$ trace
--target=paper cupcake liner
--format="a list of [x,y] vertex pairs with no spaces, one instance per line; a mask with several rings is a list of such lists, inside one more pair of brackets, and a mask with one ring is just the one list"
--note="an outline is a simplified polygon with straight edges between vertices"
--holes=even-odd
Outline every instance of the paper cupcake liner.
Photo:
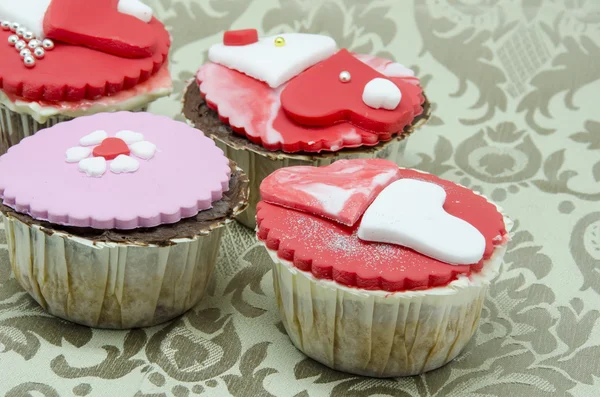
[[478,327],[481,312],[490,281],[497,275],[506,249],[506,245],[497,248],[492,257],[486,262],[482,271],[469,277],[462,277],[446,286],[420,291],[411,291],[392,293],[385,291],[369,291],[346,287],[329,280],[320,280],[294,267],[291,262],[280,259],[275,251],[267,249],[273,261],[273,276],[275,292],[282,321],[287,332],[294,345],[306,355],[333,369],[365,376],[378,377],[392,377],[416,375],[438,368],[455,358],[464,348]]
[[171,240],[167,246],[146,246],[130,244],[100,243],[61,232],[45,229],[37,225],[28,225],[15,218],[5,214],[4,221],[11,264],[15,277],[24,289],[49,313],[73,322],[93,327],[119,329],[152,326],[169,320],[187,311],[199,302],[205,292],[215,265],[219,244],[226,222],[216,225],[214,229],[192,239]]
[[[48,117],[44,123],[40,123],[34,119],[31,115],[18,113],[11,110],[0,103],[0,155],[4,154],[12,146],[16,145],[23,139],[34,134],[39,130],[51,127],[61,122],[71,120],[72,117],[59,115]],[[144,106],[132,111],[146,111],[148,106]]]
[[277,169],[292,166],[327,166],[340,159],[377,158],[386,159],[396,162],[401,158],[406,146],[406,140],[394,140],[379,149],[360,151],[345,151],[323,155],[304,156],[300,155],[286,155],[281,153],[267,157],[263,154],[244,148],[233,147],[213,136],[218,147],[222,149],[227,157],[237,163],[246,173],[250,180],[249,187],[250,191],[249,200],[250,204],[248,210],[236,217],[239,222],[253,230],[256,226],[256,206],[260,199],[260,184],[265,178]]

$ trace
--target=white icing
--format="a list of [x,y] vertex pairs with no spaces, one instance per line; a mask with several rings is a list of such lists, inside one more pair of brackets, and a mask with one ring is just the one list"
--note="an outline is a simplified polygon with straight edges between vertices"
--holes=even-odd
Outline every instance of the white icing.
[[[336,52],[337,47],[335,41],[327,36],[309,34],[291,33],[259,39],[258,42],[242,46],[227,46],[223,44],[214,44],[209,51],[209,59],[214,62],[243,73],[258,80],[266,82],[270,87],[275,88],[286,82],[308,68],[323,60],[328,58]],[[283,37],[285,45],[278,47],[274,44],[276,37]]]
[[479,262],[484,254],[485,246],[485,238],[475,227],[463,220],[447,213],[443,208],[446,197],[446,193],[443,188],[435,184],[414,179],[402,179],[391,184],[383,190],[371,205],[365,212],[358,231],[358,237],[364,240],[369,241],[396,244],[408,247],[432,258],[451,264],[471,264]]
[[85,173],[89,176],[95,177],[99,177],[103,175],[106,171],[107,166],[106,161],[103,157],[92,157],[90,158],[85,158],[79,162],[79,170]]
[[143,3],[139,0],[119,0],[117,11],[121,13],[133,16],[146,23],[150,22],[153,16],[152,8]]
[[376,175],[373,179],[372,186],[375,187],[388,183],[396,174],[396,172],[394,171],[390,171]]
[[399,63],[390,63],[384,68],[383,74],[388,77],[414,77],[415,75],[414,71],[410,69]]
[[85,147],[71,147],[73,148],[69,148],[66,152],[66,162],[73,163],[78,162],[88,157],[89,157],[92,152],[93,151],[89,148]]
[[312,183],[314,184],[309,184],[297,186],[296,189],[304,192],[315,198],[320,204],[325,212],[336,217],[344,208],[348,199],[355,193],[355,189],[345,189],[335,186],[322,183]]
[[139,142],[144,140],[144,135],[141,133],[136,132],[128,130],[123,130],[116,133],[116,137],[122,139],[126,144],[130,145],[136,142]]
[[107,138],[107,134],[106,131],[102,130],[97,130],[81,138],[79,142],[81,146],[92,146],[100,144],[103,140]]
[[130,145],[130,149],[133,154],[138,157],[146,160],[150,159],[154,156],[156,149],[156,145],[148,141],[140,141],[142,142],[137,142]]
[[110,162],[110,170],[114,173],[121,173],[134,172],[138,170],[140,165],[138,161],[134,158],[126,155],[120,155]]
[[18,23],[33,33],[39,38],[43,38],[44,36],[43,23],[46,12],[52,0],[2,0],[0,3],[0,20],[14,22]]
[[367,83],[363,92],[363,101],[366,105],[375,109],[384,108],[382,109],[392,110],[396,109],[400,102],[402,97],[400,89],[390,80],[381,78],[376,78]]

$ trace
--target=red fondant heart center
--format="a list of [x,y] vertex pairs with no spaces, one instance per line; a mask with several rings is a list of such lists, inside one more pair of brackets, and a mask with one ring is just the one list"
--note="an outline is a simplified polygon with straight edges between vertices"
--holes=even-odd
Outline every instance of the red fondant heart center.
[[128,146],[122,139],[113,137],[104,139],[102,143],[98,146],[94,148],[93,153],[93,157],[103,157],[107,160],[111,160],[115,159],[118,155],[130,155],[130,150]]
[[399,168],[395,163],[381,159],[365,159],[363,160],[340,160],[326,167],[295,166],[280,169],[264,179],[260,188],[261,196],[264,201],[331,219],[343,224],[350,226],[356,222],[379,193],[388,185],[399,178]]
[[[338,122],[349,122],[365,130],[380,133],[394,133],[400,131],[404,127],[407,114],[414,117],[414,107],[410,96],[404,96],[400,104],[393,110],[371,108],[363,102],[363,92],[367,83],[376,78],[388,78],[343,49],[336,54],[307,70],[291,80],[281,94],[281,104],[288,117],[300,124],[313,127],[323,127],[332,125]],[[404,83],[399,79],[389,78],[396,85],[403,92],[410,83]],[[348,72],[350,80],[343,81],[341,77],[342,72]]]
[[92,1],[70,0],[52,0],[44,18],[44,29],[46,37],[71,44],[84,46],[115,55],[130,58],[138,58],[152,56],[157,43],[150,26],[135,17],[118,12],[118,0],[96,0]]

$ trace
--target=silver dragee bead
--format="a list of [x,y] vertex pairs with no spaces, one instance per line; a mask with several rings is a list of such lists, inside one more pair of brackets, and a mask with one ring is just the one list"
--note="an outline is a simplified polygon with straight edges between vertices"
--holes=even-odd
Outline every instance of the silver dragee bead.
[[34,49],[34,54],[36,58],[40,59],[44,58],[45,54],[45,50],[43,48],[39,47],[38,47]]
[[11,23],[8,21],[2,21],[0,25],[2,29],[3,30],[8,31],[6,30],[10,30],[11,27]]
[[35,38],[28,43],[28,45],[30,49],[34,49],[41,46],[41,42]]
[[24,58],[24,62],[25,66],[31,68],[31,67],[35,66],[35,59],[31,56],[29,55]]
[[20,40],[16,42],[15,47],[17,51],[20,51],[26,47],[26,42],[22,40]]
[[20,55],[23,59],[24,58],[27,56],[31,56],[31,50],[27,48],[25,48],[20,51]]
[[16,35],[12,35],[8,37],[8,41],[9,45],[13,46],[19,41],[19,37]]
[[26,29],[24,27],[20,27],[16,30],[16,34],[20,37],[23,37],[24,33],[25,35]]
[[347,71],[342,71],[339,75],[339,80],[344,83],[347,83],[351,81],[351,74]]
[[44,49],[48,50],[52,50],[54,47],[54,43],[52,40],[48,39],[44,39],[42,42],[42,45]]
[[33,32],[27,31],[23,34],[23,38],[28,41],[34,39],[35,35],[34,36]]
[[13,24],[12,22],[10,29],[12,32],[16,32],[16,31],[20,26],[20,24],[15,22]]

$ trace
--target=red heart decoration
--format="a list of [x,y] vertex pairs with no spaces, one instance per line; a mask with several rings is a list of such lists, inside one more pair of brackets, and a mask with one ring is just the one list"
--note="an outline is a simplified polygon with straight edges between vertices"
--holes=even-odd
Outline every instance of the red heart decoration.
[[299,166],[283,168],[276,171],[263,180],[260,190],[263,201],[327,218],[349,226],[354,225],[378,194],[387,186],[400,178],[400,171],[397,165],[391,161],[380,159],[362,159],[360,160],[340,160],[326,167]]
[[133,58],[147,57],[152,55],[157,44],[155,37],[149,24],[129,15],[118,12],[118,0],[95,0],[91,1],[73,0],[52,0],[44,18],[44,30],[47,37],[59,41],[91,48],[122,57]]
[[[346,50],[342,49],[337,54],[305,71],[290,81],[281,94],[281,104],[287,116],[300,124],[315,127],[329,126],[339,122],[347,121],[365,130],[380,133],[394,133],[402,130],[406,122],[407,114],[414,118],[414,105],[409,95],[404,95],[398,107],[394,110],[378,109],[371,108],[363,102],[362,97],[365,85],[375,78],[388,78],[356,58]],[[401,92],[412,91],[410,84],[397,79],[388,79],[398,86]],[[339,74],[344,71],[350,72],[351,78],[350,82],[342,82]]]
[[111,160],[115,159],[118,155],[130,155],[130,150],[127,144],[120,138],[111,137],[103,140],[101,144],[93,149],[93,157],[103,157],[107,160]]

